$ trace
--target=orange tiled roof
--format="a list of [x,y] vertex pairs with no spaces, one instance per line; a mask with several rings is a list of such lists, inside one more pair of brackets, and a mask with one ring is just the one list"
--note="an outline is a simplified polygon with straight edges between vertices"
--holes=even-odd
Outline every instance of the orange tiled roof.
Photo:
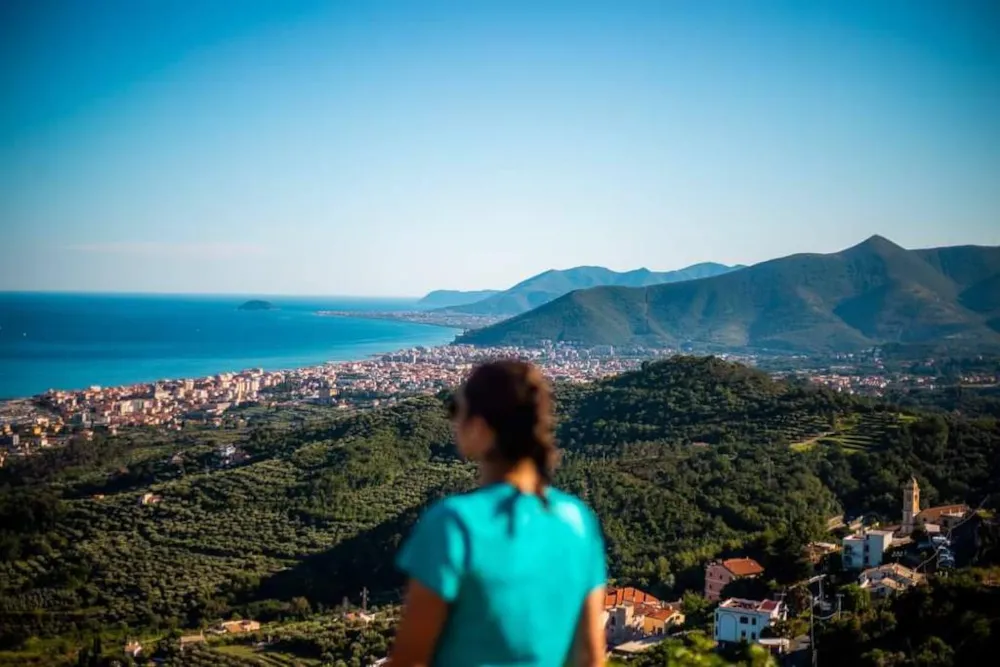
[[722,565],[735,576],[749,576],[761,574],[764,570],[762,566],[753,559],[749,558],[734,558],[722,561]]
[[925,521],[936,522],[943,514],[965,514],[969,508],[963,504],[958,504],[954,505],[949,505],[927,508],[921,511],[917,514],[917,518]]
[[605,608],[613,607],[622,605],[626,603],[651,605],[660,606],[660,600],[645,592],[632,587],[610,589],[606,592],[605,603]]
[[646,616],[653,619],[665,621],[679,612],[675,609],[669,607],[667,608],[654,610],[647,614]]

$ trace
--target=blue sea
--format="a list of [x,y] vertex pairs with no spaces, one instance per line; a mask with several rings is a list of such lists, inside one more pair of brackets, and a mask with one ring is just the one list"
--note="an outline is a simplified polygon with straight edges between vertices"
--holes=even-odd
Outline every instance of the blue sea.
[[[458,332],[453,329],[395,321],[317,316],[316,310],[375,311],[414,309],[414,300],[319,297],[271,297],[21,293],[0,293],[0,398],[24,397],[52,389],[78,389],[92,385],[111,386],[173,378],[197,377],[248,368],[281,369],[313,365],[327,361],[361,359],[375,354],[416,346],[431,346],[449,343]],[[277,307],[273,311],[242,311],[237,307],[250,298],[265,298]]]

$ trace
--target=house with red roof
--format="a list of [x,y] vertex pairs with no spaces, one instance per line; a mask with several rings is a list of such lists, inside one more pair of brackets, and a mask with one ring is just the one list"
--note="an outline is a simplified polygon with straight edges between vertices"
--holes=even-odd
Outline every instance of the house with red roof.
[[648,593],[632,587],[607,589],[605,600],[604,622],[607,641],[614,644],[650,636],[665,635],[671,627],[683,624],[685,617],[681,610],[681,602],[666,603]]
[[722,590],[730,583],[738,579],[759,577],[764,572],[764,568],[752,558],[732,558],[720,561],[712,561],[706,565],[705,576],[705,587],[704,594],[706,598],[712,601],[720,600]]
[[633,587],[626,587],[624,588],[611,588],[606,591],[605,602],[605,609],[627,604],[657,606],[661,605],[661,601],[650,594]]

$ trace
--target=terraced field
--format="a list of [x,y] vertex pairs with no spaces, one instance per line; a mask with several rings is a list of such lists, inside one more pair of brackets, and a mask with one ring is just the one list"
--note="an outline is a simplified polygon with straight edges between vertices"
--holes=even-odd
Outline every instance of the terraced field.
[[321,664],[319,661],[270,650],[257,650],[247,645],[225,645],[223,646],[209,646],[206,652],[214,655],[208,657],[217,658],[220,654],[230,660],[240,660],[240,665],[270,667],[311,667]]
[[205,667],[212,666],[235,667],[314,667],[321,664],[319,661],[267,650],[258,651],[248,645],[205,645],[187,648],[184,652],[169,659],[164,663],[167,667],[180,666]]
[[916,417],[900,413],[884,412],[875,412],[866,414],[853,414],[837,420],[835,429],[811,438],[795,442],[791,447],[797,451],[807,451],[817,446],[838,447],[849,453],[864,451],[870,448],[879,446],[888,432],[898,429],[904,424],[914,421]]

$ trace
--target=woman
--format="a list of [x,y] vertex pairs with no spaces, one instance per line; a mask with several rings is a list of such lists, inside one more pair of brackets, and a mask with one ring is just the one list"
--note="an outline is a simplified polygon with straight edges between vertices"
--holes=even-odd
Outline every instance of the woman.
[[459,453],[479,465],[481,489],[442,500],[426,511],[398,556],[397,564],[409,577],[406,601],[391,660],[392,666],[439,665],[460,667],[466,665],[603,665],[605,646],[602,619],[606,573],[602,538],[597,518],[581,500],[549,486],[555,457],[552,397],[547,383],[537,368],[520,361],[499,361],[477,367],[453,400],[451,414]]

